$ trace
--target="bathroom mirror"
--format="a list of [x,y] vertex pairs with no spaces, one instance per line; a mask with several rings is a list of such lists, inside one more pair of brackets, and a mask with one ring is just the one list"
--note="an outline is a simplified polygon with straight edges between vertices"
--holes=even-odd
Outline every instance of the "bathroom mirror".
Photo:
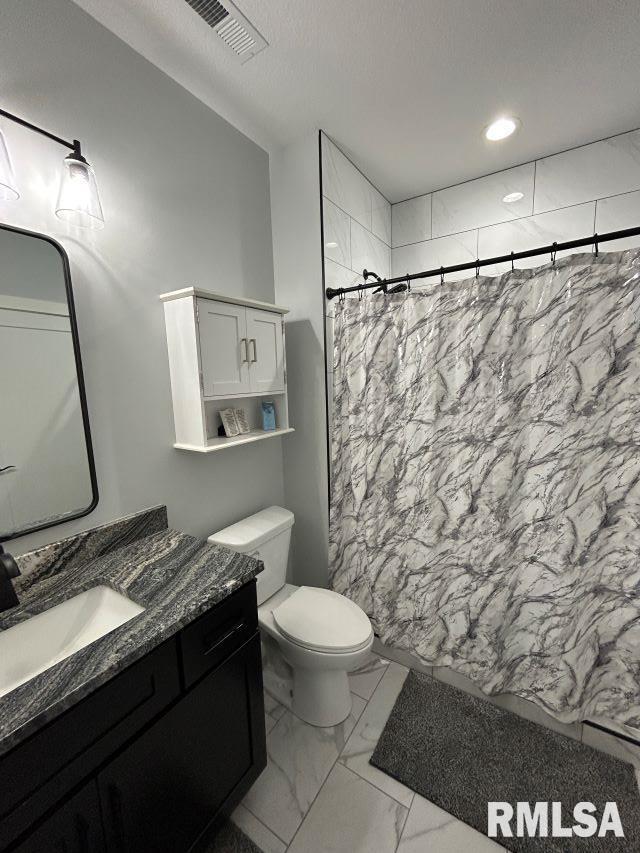
[[68,259],[62,247],[46,236],[0,225],[0,542],[85,515],[96,506],[98,497]]

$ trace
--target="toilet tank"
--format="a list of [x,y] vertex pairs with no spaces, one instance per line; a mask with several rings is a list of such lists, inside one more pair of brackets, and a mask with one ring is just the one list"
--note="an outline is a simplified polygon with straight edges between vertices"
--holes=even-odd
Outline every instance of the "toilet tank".
[[272,506],[221,530],[207,538],[209,542],[221,545],[235,551],[260,559],[264,564],[264,570],[257,577],[257,591],[258,605],[262,604],[285,585],[291,531],[294,521],[294,514],[282,507]]

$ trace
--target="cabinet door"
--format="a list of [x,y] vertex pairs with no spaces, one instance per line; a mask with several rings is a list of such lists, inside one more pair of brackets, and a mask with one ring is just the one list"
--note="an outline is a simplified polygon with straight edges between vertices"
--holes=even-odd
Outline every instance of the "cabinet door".
[[245,307],[199,298],[197,302],[201,365],[204,397],[226,397],[249,392],[249,361]]
[[18,846],[12,849],[12,853],[101,853],[105,850],[102,825],[96,783],[93,779],[62,806],[50,815]]
[[158,721],[100,773],[98,780],[108,850],[114,853],[133,853],[147,850],[156,853],[180,853],[189,849],[223,805],[235,805],[266,764],[263,704],[259,637],[256,635],[215,670],[205,677]]
[[250,377],[250,383],[251,391],[255,393],[279,391],[284,391],[284,355],[282,325],[282,316],[277,313],[255,309],[246,308],[247,324],[247,335],[249,343]]

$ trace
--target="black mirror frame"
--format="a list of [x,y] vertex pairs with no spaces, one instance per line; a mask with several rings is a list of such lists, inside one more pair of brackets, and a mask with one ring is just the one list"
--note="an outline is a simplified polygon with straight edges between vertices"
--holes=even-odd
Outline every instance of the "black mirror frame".
[[99,499],[99,494],[85,389],[78,331],[68,255],[62,245],[49,236],[35,232],[0,223],[0,229],[43,240],[53,246],[59,254],[62,262],[75,362],[79,397],[82,416],[87,456],[92,493],[92,499],[88,507],[72,514],[66,515],[62,518],[15,531],[8,535],[3,534],[0,530],[0,543],[10,541],[17,538],[83,517],[91,513],[97,506]]

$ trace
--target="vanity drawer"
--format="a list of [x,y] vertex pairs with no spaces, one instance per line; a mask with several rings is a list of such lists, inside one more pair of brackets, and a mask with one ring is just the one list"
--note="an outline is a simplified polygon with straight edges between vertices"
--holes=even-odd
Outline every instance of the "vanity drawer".
[[83,777],[88,775],[180,695],[176,638],[172,638],[128,668],[0,759],[0,851],[58,801]]
[[183,630],[180,637],[182,668],[185,689],[187,689],[208,672],[213,669],[251,637],[257,630],[257,612],[256,581],[251,581]]

